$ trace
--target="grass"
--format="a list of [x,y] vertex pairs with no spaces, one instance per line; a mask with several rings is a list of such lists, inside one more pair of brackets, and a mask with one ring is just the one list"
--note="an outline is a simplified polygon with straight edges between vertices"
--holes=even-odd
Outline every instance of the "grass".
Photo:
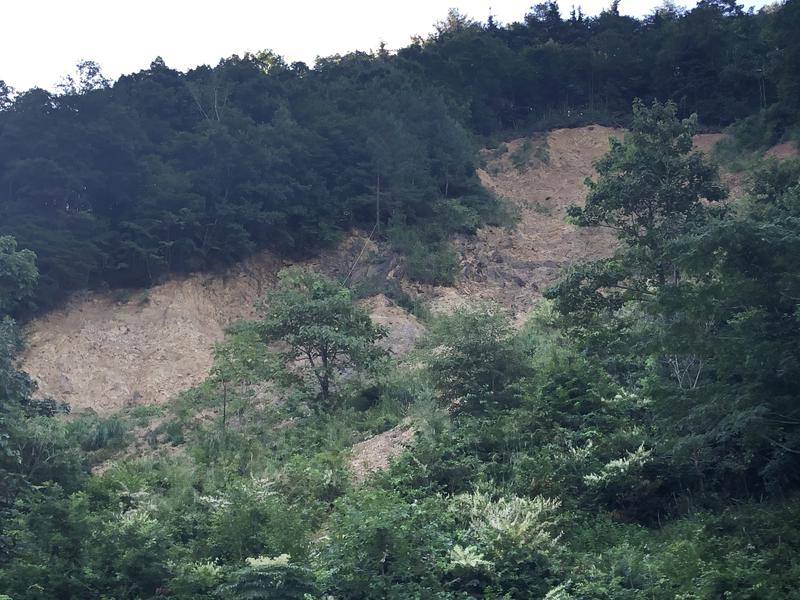
[[513,152],[509,156],[512,165],[520,172],[525,171],[530,164],[535,160],[542,164],[548,164],[550,159],[546,138],[536,140],[527,139]]

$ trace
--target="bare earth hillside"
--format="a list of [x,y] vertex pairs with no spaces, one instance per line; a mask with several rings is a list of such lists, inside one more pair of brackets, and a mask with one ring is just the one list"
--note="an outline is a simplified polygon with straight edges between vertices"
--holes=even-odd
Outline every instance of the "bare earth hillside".
[[798,145],[793,142],[783,142],[767,150],[766,155],[772,157],[779,159],[794,159],[800,157],[800,152],[798,149]]
[[367,478],[373,473],[386,469],[392,460],[398,457],[411,441],[415,432],[413,425],[409,419],[406,419],[397,426],[354,445],[350,464],[353,474],[353,478],[356,483],[360,482]]
[[89,292],[74,296],[62,309],[54,311],[32,323],[28,332],[28,347],[23,357],[23,366],[39,384],[41,393],[68,401],[74,409],[92,408],[101,413],[130,406],[163,402],[176,393],[202,382],[212,363],[211,345],[223,337],[223,328],[232,321],[251,314],[253,302],[260,294],[264,285],[273,280],[279,266],[269,255],[258,255],[224,277],[200,275],[170,281],[147,290],[138,290],[125,295]]
[[515,228],[487,227],[479,231],[477,236],[456,240],[461,262],[461,277],[455,290],[440,290],[440,296],[433,304],[434,309],[442,310],[467,298],[500,302],[520,317],[524,316],[546,288],[556,282],[562,269],[578,260],[610,255],[615,247],[615,238],[606,230],[595,228],[578,228],[565,223],[566,209],[573,204],[582,205],[586,190],[584,180],[595,173],[591,163],[607,151],[609,136],[622,136],[622,131],[600,126],[591,126],[582,128],[554,130],[546,136],[528,143],[535,150],[527,165],[515,166],[512,158],[518,154],[525,140],[515,140],[507,144],[507,150],[484,150],[485,169],[478,172],[483,184],[499,196],[509,201],[519,212],[519,221]]
[[[497,149],[483,151],[485,168],[478,172],[485,187],[509,202],[519,212],[519,221],[515,228],[485,227],[474,237],[463,236],[455,242],[460,255],[461,276],[455,288],[434,289],[433,312],[444,312],[467,301],[484,300],[497,302],[509,308],[520,324],[545,290],[556,282],[564,268],[579,261],[612,255],[616,244],[614,233],[602,228],[578,228],[565,222],[566,210],[571,204],[582,205],[586,194],[585,178],[595,176],[593,162],[607,152],[609,137],[624,137],[624,130],[598,126],[589,126],[581,128],[557,129],[542,137],[514,140]],[[724,134],[701,134],[694,137],[695,148],[708,154]],[[740,189],[741,179],[733,174],[722,172],[723,183],[734,189]],[[524,165],[515,164],[514,157],[519,155],[527,140],[530,156]]]
[[[102,413],[142,404],[162,403],[179,392],[203,381],[212,365],[212,344],[223,337],[224,327],[236,319],[253,316],[253,304],[275,281],[276,273],[288,263],[262,252],[221,274],[199,274],[172,280],[145,290],[106,293],[86,292],[75,296],[62,308],[35,320],[28,328],[28,347],[22,359],[23,366],[39,384],[41,393],[69,402],[75,409],[91,408]],[[415,286],[415,291],[431,299],[431,309],[444,312],[465,301],[494,300],[510,308],[520,322],[545,290],[557,280],[563,268],[579,260],[610,255],[616,242],[608,230],[575,228],[564,221],[567,206],[582,203],[585,192],[584,179],[594,174],[592,162],[607,151],[609,135],[621,136],[623,131],[597,126],[560,130],[530,141],[527,148],[533,150],[522,166],[511,159],[520,156],[525,139],[508,142],[505,150],[484,150],[485,168],[479,172],[483,184],[517,208],[521,220],[515,228],[485,227],[475,236],[455,239],[462,270],[456,287],[431,289]],[[374,319],[391,330],[387,344],[395,354],[409,350],[425,329],[415,318],[383,297],[378,295],[364,302]],[[353,235],[335,251],[305,265],[342,278],[364,247],[364,239]],[[370,260],[361,260],[358,276],[376,276]],[[699,136],[697,146],[707,151],[719,136]],[[365,256],[376,249],[367,244]]]
[[[139,405],[162,403],[174,395],[203,381],[212,365],[212,345],[223,338],[225,327],[235,320],[254,316],[253,305],[276,280],[277,271],[289,264],[264,251],[221,274],[198,274],[157,285],[149,289],[120,292],[86,292],[73,296],[65,306],[34,321],[28,328],[28,346],[22,358],[22,366],[39,384],[40,393],[66,401],[76,410],[88,408],[104,413]],[[373,319],[390,329],[387,347],[397,354],[411,349],[424,328],[415,318],[379,295],[365,302]],[[363,238],[353,237],[322,259],[302,264],[335,275],[345,274],[364,245]]]

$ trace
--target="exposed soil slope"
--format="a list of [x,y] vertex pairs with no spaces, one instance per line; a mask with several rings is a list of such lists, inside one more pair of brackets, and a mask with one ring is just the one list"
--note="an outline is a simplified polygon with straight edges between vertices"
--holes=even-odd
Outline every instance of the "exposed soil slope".
[[461,277],[455,290],[439,290],[440,298],[434,302],[434,309],[443,310],[467,298],[496,301],[504,305],[521,318],[540,297],[546,288],[556,282],[563,268],[579,260],[610,255],[615,247],[615,238],[609,231],[597,228],[579,228],[565,223],[566,209],[573,204],[582,205],[586,191],[584,179],[595,174],[592,163],[607,151],[609,136],[622,136],[623,131],[600,126],[591,126],[582,128],[553,130],[546,137],[530,140],[529,145],[542,149],[537,153],[544,158],[531,158],[528,164],[519,168],[511,162],[526,140],[515,140],[507,144],[507,151],[489,150],[484,152],[486,167],[478,173],[484,185],[517,208],[520,220],[515,228],[487,227],[480,230],[476,236],[456,240],[461,262]]
[[[278,270],[289,263],[263,252],[219,275],[199,274],[166,282],[147,290],[108,293],[88,292],[74,296],[63,308],[43,316],[29,325],[29,346],[23,357],[23,367],[39,382],[41,393],[68,401],[74,409],[91,408],[102,413],[140,404],[160,403],[205,379],[212,362],[211,345],[223,337],[224,327],[236,319],[253,315],[253,303],[274,283]],[[539,148],[520,169],[513,162],[526,140],[509,141],[506,151],[485,150],[485,169],[478,172],[484,185],[513,204],[521,217],[516,228],[486,227],[475,236],[455,239],[462,270],[455,288],[412,288],[429,298],[434,311],[445,311],[464,301],[494,300],[510,308],[520,321],[549,285],[557,280],[563,268],[579,260],[609,255],[615,247],[614,237],[604,229],[579,229],[564,222],[567,206],[582,203],[585,193],[584,179],[595,174],[591,163],[608,150],[608,136],[621,136],[623,131],[599,126],[558,130],[529,142],[529,148]],[[425,329],[415,318],[383,297],[378,295],[364,302],[374,319],[390,328],[387,344],[396,354],[409,350]],[[306,265],[343,278],[364,246],[364,239],[353,235],[336,250]],[[370,242],[355,274],[356,278],[382,276],[387,266],[366,258],[377,250]],[[697,146],[708,150],[719,136],[698,136]]]
[[[519,221],[515,228],[485,227],[474,237],[463,236],[456,242],[460,257],[461,276],[455,288],[439,288],[433,291],[436,297],[432,303],[433,312],[445,312],[466,301],[485,300],[498,302],[510,309],[520,324],[533,304],[541,298],[542,292],[558,280],[563,268],[579,261],[612,255],[617,242],[613,233],[603,228],[578,228],[565,222],[566,210],[571,205],[583,205],[586,193],[585,179],[597,175],[592,163],[607,152],[609,137],[624,137],[624,130],[598,126],[568,129],[558,129],[539,137],[514,140],[499,149],[483,151],[485,167],[478,173],[486,187],[508,201],[519,212]],[[694,137],[695,148],[709,155],[723,134],[701,134]],[[741,177],[723,171],[722,181],[733,189],[740,190]],[[525,165],[515,164],[514,158],[520,155],[526,142],[531,156]]]
[[767,150],[766,156],[776,158],[780,160],[800,158],[800,150],[795,142],[783,142]]
[[414,436],[415,430],[410,420],[406,419],[399,425],[382,433],[376,435],[354,445],[350,464],[355,482],[361,482],[373,473],[386,469],[392,460],[398,457],[410,443]]
[[23,366],[39,384],[41,393],[65,400],[75,409],[92,408],[101,413],[130,406],[163,402],[179,391],[201,383],[212,364],[211,345],[223,337],[224,327],[234,320],[251,314],[253,302],[261,293],[265,284],[273,280],[279,264],[269,255],[258,255],[223,276],[197,275],[164,283],[147,290],[132,291],[122,298],[121,294],[88,292],[75,296],[61,309],[50,313],[32,323],[28,332],[28,347],[23,357]]
[[[69,402],[74,410],[90,408],[102,414],[132,406],[164,402],[174,395],[203,381],[212,365],[212,345],[223,338],[225,327],[237,319],[253,317],[253,304],[276,280],[277,271],[289,264],[268,253],[260,253],[220,275],[198,274],[169,281],[146,290],[107,293],[87,292],[74,296],[65,306],[34,321],[28,328],[28,346],[22,358],[22,365],[39,384],[40,393]],[[417,320],[381,295],[365,302],[373,318],[390,329],[386,344],[395,354],[411,349],[424,328]],[[338,276],[346,272],[364,245],[364,238],[352,237],[323,258],[302,264]],[[365,262],[364,269],[372,268]]]

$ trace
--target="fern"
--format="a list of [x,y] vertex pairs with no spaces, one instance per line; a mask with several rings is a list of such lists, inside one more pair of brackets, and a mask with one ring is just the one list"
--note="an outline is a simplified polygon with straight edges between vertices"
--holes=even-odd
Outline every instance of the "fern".
[[240,570],[234,574],[234,582],[221,587],[220,591],[223,598],[229,598],[233,600],[303,600],[309,595],[313,595],[318,592],[313,572],[306,568],[296,565],[289,564],[289,555],[282,555],[276,558],[262,557],[247,559],[248,567]]

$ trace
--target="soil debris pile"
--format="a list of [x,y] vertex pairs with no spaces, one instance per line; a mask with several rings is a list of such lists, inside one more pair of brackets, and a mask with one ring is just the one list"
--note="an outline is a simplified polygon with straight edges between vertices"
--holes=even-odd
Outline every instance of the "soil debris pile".
[[371,474],[387,468],[392,460],[401,454],[410,443],[415,433],[414,427],[409,420],[405,420],[395,427],[384,432],[371,437],[353,446],[351,465],[354,481],[359,482],[365,480]]
[[572,204],[582,205],[586,191],[584,179],[595,174],[593,162],[607,151],[609,136],[622,136],[621,130],[598,126],[555,130],[544,136],[510,141],[497,149],[483,151],[485,168],[479,171],[480,179],[488,189],[509,202],[518,211],[519,221],[514,228],[484,227],[473,237],[464,236],[455,241],[460,257],[461,274],[455,292],[442,290],[441,298],[434,303],[433,310],[444,310],[459,302],[459,297],[496,301],[510,309],[515,315],[522,316],[540,299],[543,291],[557,281],[563,268],[580,260],[611,255],[617,241],[609,231],[597,228],[579,228],[565,222],[566,210]]
[[[212,367],[212,345],[223,338],[226,327],[236,320],[255,316],[254,302],[276,283],[278,270],[292,264],[263,251],[220,274],[197,274],[173,280],[145,289],[108,292],[83,292],[72,297],[66,305],[35,320],[28,327],[28,345],[22,357],[22,366],[38,382],[40,394],[66,401],[76,410],[90,408],[101,414],[139,405],[160,404],[182,391],[202,382]],[[396,354],[411,348],[423,329],[416,319],[383,297],[379,296],[366,302],[376,321],[390,328],[386,344]],[[350,236],[335,250],[318,259],[299,263],[341,279],[349,271],[365,245],[365,238]],[[362,260],[356,268],[369,275],[374,266]],[[367,251],[375,245],[368,241]]]

